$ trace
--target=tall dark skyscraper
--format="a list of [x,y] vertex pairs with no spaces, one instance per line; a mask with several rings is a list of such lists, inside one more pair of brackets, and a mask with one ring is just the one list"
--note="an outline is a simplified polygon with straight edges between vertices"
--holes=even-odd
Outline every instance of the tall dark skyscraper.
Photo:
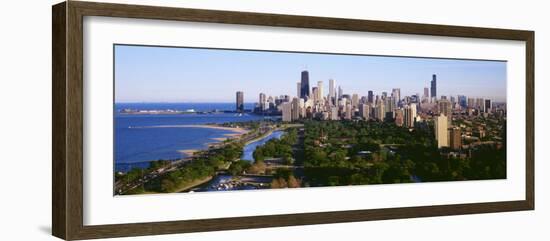
[[308,71],[302,71],[301,74],[301,85],[300,98],[306,99],[308,97],[312,97],[310,96],[309,79],[309,75]]
[[236,111],[241,113],[244,112],[244,93],[241,91],[237,91],[236,94]]
[[437,97],[437,93],[436,88],[437,87],[436,82],[436,74],[434,74],[432,75],[431,88],[431,97],[434,98],[432,97]]
[[373,91],[369,90],[368,93],[367,99],[369,103],[374,103],[374,98]]

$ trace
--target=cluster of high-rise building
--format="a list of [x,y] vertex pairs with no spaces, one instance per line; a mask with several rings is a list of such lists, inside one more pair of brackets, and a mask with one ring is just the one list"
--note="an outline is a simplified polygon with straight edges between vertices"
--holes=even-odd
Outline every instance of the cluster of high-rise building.
[[[302,119],[337,120],[365,120],[390,121],[399,126],[414,128],[417,123],[433,120],[436,139],[439,147],[445,147],[460,148],[460,129],[452,126],[452,119],[455,112],[466,115],[486,115],[497,110],[493,107],[490,99],[478,98],[468,98],[462,94],[456,97],[437,96],[437,77],[434,73],[430,82],[430,88],[425,87],[422,96],[416,94],[409,96],[401,96],[401,88],[393,88],[390,94],[383,92],[379,95],[375,95],[373,91],[368,91],[366,96],[361,96],[356,93],[346,94],[342,87],[337,85],[335,79],[328,79],[328,93],[324,92],[324,81],[318,81],[316,85],[310,88],[309,71],[302,71],[300,81],[296,85],[296,97],[285,95],[269,97],[264,93],[259,93],[259,100],[255,108],[255,113],[282,115],[283,122],[290,122]],[[237,111],[243,112],[243,92],[239,91],[237,95]],[[497,111],[503,111],[502,107]]]

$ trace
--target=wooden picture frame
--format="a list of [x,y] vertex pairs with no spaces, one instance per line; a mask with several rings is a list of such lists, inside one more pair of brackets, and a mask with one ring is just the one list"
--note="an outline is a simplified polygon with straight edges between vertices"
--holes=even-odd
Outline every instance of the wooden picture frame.
[[[52,232],[54,236],[69,240],[194,232],[301,225],[409,218],[527,210],[534,210],[534,32],[530,31],[422,24],[332,18],[205,10],[71,1],[53,5],[52,23],[53,31],[52,52],[53,108],[52,191]],[[525,41],[526,79],[526,161],[525,199],[521,200],[483,203],[410,207],[311,213],[189,220],[161,222],[88,226],[83,224],[83,57],[83,16],[103,16],[121,18],[133,18],[250,25],[374,32],[506,40]]]

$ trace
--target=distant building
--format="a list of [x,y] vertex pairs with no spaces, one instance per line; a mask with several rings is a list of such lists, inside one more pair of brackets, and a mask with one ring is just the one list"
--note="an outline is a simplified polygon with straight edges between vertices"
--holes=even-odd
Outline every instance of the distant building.
[[338,115],[339,117],[338,112],[338,107],[334,106],[330,108],[330,120],[337,120],[339,119]]
[[369,90],[368,93],[367,99],[369,103],[374,104],[375,102],[374,103],[374,98],[373,91]]
[[341,95],[342,100],[343,99],[348,99],[346,100],[351,101],[351,96],[348,94],[345,94]]
[[301,88],[299,97],[305,99],[311,97],[310,92],[309,79],[309,75],[308,71],[305,71],[305,70],[301,72]]
[[359,113],[362,118],[366,120],[368,120],[370,117],[370,105],[365,103],[361,103],[359,107]]
[[485,112],[485,100],[482,98],[476,98],[475,103],[475,108],[479,110],[481,112]]
[[301,115],[300,99],[299,99],[295,97],[292,101],[291,113],[291,117],[292,121],[297,120],[299,120]]
[[404,111],[404,124],[406,127],[413,128],[414,126],[417,114],[417,111],[416,104],[412,103],[404,107],[403,113]]
[[347,102],[349,103],[346,103],[345,108],[345,119],[350,120],[351,120],[351,119],[353,115],[353,111],[351,103]]
[[448,147],[449,146],[448,142],[448,122],[447,118],[448,117],[443,114],[441,114],[435,118],[434,122],[434,126],[435,138],[437,142],[437,147],[439,148],[444,147]]
[[375,119],[380,120],[378,121],[383,121],[385,117],[385,108],[384,103],[380,100],[378,100],[375,107]]
[[456,127],[451,129],[450,128],[449,134],[450,132],[450,148],[454,150],[460,150],[462,145],[461,131],[460,128]]
[[395,88],[393,89],[392,90],[392,95],[391,95],[394,99],[394,103],[393,103],[395,107],[400,106],[398,105],[400,100],[401,100],[400,88]]
[[467,101],[467,107],[470,108],[474,108],[475,106],[475,99],[473,98],[468,98]]
[[237,91],[236,94],[236,111],[241,113],[244,112],[244,93],[241,91]]
[[335,101],[336,97],[336,89],[335,85],[336,83],[334,79],[330,79],[329,82],[329,102],[331,106],[334,105],[336,105]]
[[307,117],[306,116],[306,101],[302,98],[300,98],[299,101],[299,109],[298,107],[299,111],[299,118]]
[[358,103],[359,105],[359,98],[358,94],[353,94],[351,98],[351,108],[354,109],[358,108],[359,107]]
[[266,94],[262,93],[260,93],[259,96],[259,107],[261,111],[265,111],[267,108],[268,107],[267,104]]
[[348,98],[344,97],[342,97],[339,101],[339,106],[346,108],[345,107],[346,103],[348,102]]
[[367,98],[366,96],[361,96],[360,101],[360,103],[368,103]]
[[455,107],[456,99],[454,96],[450,96],[450,100],[452,108],[454,108]]
[[312,94],[313,102],[316,103],[320,100],[318,91],[318,87],[313,87],[312,90]]
[[292,103],[288,102],[284,102],[283,104],[282,102],[282,120],[285,122],[291,122],[292,120]]
[[459,105],[463,108],[467,108],[468,107],[467,103],[467,99],[466,96],[462,95],[459,95],[458,97],[458,101]]
[[323,102],[323,81],[318,81],[317,84],[317,98],[318,102]]
[[491,113],[492,111],[492,104],[490,99],[485,99],[485,112],[487,113]]
[[431,88],[431,98],[433,98],[437,99],[437,85],[436,80],[437,82],[436,78],[437,80],[436,74],[434,74],[432,75]]
[[301,86],[301,82],[298,82],[297,85],[297,95],[296,95],[299,99],[301,96],[301,91],[302,87]]
[[430,88],[425,87],[424,89],[423,98],[428,99],[430,98],[429,89]]
[[438,113],[446,115],[449,118],[451,118],[452,114],[452,107],[450,101],[446,99],[442,99],[438,101]]
[[402,109],[396,109],[395,112],[395,124],[400,127],[404,125],[404,110]]

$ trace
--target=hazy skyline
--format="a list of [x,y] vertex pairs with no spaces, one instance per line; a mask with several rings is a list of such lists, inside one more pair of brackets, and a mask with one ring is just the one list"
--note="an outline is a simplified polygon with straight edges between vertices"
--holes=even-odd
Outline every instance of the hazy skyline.
[[416,94],[422,95],[424,87],[428,87],[433,74],[437,74],[437,96],[445,95],[449,96],[464,95],[468,97],[480,97],[489,98],[495,101],[506,101],[506,61],[486,61],[443,59],[330,54],[301,53],[185,48],[115,45],[115,102],[235,102],[235,91],[244,91],[244,102],[257,102],[259,93],[264,93],[268,96],[276,96],[283,95],[296,96],[296,83],[300,81],[300,74],[304,69],[309,71],[310,87],[316,87],[318,81],[323,81],[323,95],[328,95],[329,78],[333,78],[346,94],[358,94],[365,97],[370,89],[376,94],[380,95],[383,91],[391,93],[392,88],[401,88],[401,96]]

